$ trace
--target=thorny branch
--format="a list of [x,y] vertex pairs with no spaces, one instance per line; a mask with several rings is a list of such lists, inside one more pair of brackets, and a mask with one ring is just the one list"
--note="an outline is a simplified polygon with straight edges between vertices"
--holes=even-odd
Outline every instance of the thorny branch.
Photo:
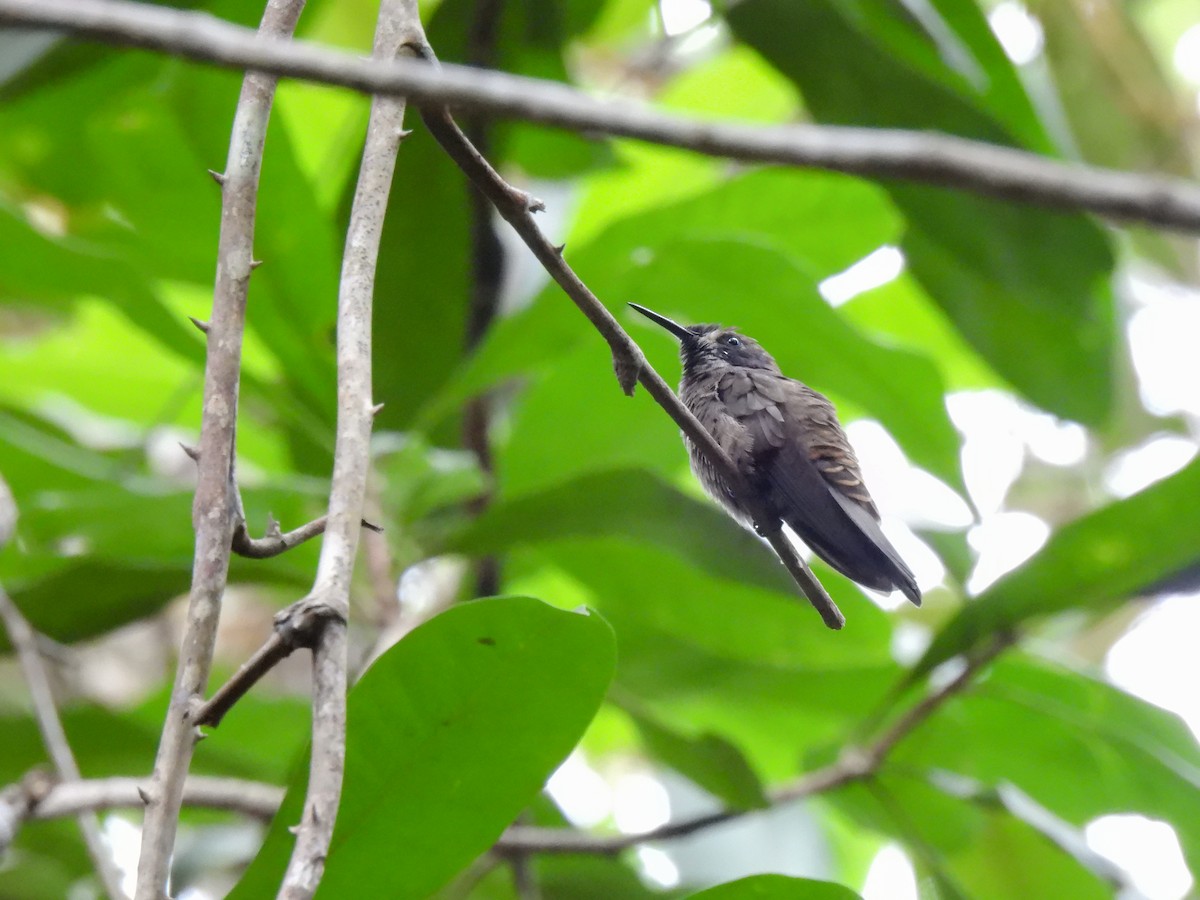
[[[142,779],[131,777],[62,780],[40,770],[33,770],[20,781],[0,790],[0,854],[14,841],[21,824],[29,820],[48,820],[120,809],[141,809],[144,805],[142,798]],[[190,775],[184,785],[182,800],[184,806],[237,813],[263,821],[269,821],[277,811],[284,795],[284,788],[273,785],[240,779]]]
[[[49,677],[39,652],[36,632],[0,585],[0,616],[17,655],[31,698],[35,717],[45,745],[58,777],[65,780],[78,780],[81,776],[58,712]],[[103,839],[98,819],[94,811],[80,810],[75,814],[88,851],[104,890],[112,900],[124,900],[125,894],[121,885],[121,876]],[[9,821],[9,827],[2,830],[15,834],[15,826]],[[6,490],[0,480],[0,491]],[[0,507],[0,520],[5,511]]]
[[[375,410],[371,397],[372,303],[380,242],[397,155],[403,135],[404,99],[380,96],[374,98],[348,228],[339,290],[337,329],[338,407],[334,465],[327,523],[316,578],[310,597],[295,607],[301,614],[316,607],[331,611],[316,636],[313,651],[313,733],[308,790],[294,848],[279,895],[283,900],[306,900],[313,896],[322,876],[340,800],[345,757],[347,671],[348,663],[346,616],[370,466],[370,436]],[[377,60],[392,59],[407,42],[423,40],[416,0],[381,0],[372,56]]]
[[[618,382],[628,395],[638,382],[702,451],[751,512],[756,525],[828,627],[840,630],[845,618],[783,532],[777,519],[771,517],[744,483],[741,473],[731,459],[652,367],[636,343],[564,260],[563,247],[553,245],[540,229],[532,214],[544,208],[540,201],[508,184],[463,134],[445,107],[421,106],[422,119],[441,146],[526,243],[537,259],[610,345]],[[413,48],[423,58],[436,65],[432,50],[426,45]]]
[[[254,70],[245,74],[233,125],[226,169],[219,179],[222,189],[222,210],[212,316],[208,329],[205,381],[196,491],[192,510],[196,536],[192,583],[178,668],[149,790],[139,860],[136,900],[162,900],[166,894],[183,787],[198,732],[187,716],[207,687],[223,593],[226,585],[234,524],[232,493],[229,489],[233,467],[241,357],[249,279],[254,267],[253,244],[257,194],[265,138],[277,77]],[[268,0],[260,28],[260,45],[284,41],[293,33],[305,0]]]
[[1100,215],[1193,232],[1200,231],[1200,187],[1180,179],[1115,171],[1052,160],[1027,152],[937,133],[815,125],[763,126],[698,120],[659,112],[627,100],[605,101],[561,84],[449,65],[438,71],[406,61],[369,60],[304,42],[272,44],[256,39],[253,32],[205,14],[119,0],[0,0],[0,19],[10,24],[59,28],[115,44],[140,47],[234,68],[250,69],[347,87],[367,93],[407,96],[415,102],[461,106],[494,115],[532,121],[585,133],[629,137],[713,156],[825,169],[870,177],[899,178],[1059,209],[1087,210]]
[[[910,707],[874,740],[864,747],[847,747],[835,762],[807,773],[796,781],[768,794],[773,807],[836,789],[850,783],[869,779],[878,773],[895,747],[946,703],[968,686],[981,671],[1013,642],[1014,635],[1004,634],[993,639],[991,643],[969,658],[955,676]],[[598,836],[570,829],[511,826],[494,848],[496,852],[506,854],[550,853],[561,854],[614,854],[644,843],[682,837],[751,814],[754,810],[725,809],[664,825],[645,833]]]

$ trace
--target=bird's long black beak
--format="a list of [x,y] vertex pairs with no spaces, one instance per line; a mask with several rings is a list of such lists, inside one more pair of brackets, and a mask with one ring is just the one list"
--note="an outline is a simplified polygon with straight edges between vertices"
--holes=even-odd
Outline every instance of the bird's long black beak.
[[641,314],[670,332],[682,341],[693,340],[696,336],[686,328],[672,320],[638,304],[630,302],[628,305]]

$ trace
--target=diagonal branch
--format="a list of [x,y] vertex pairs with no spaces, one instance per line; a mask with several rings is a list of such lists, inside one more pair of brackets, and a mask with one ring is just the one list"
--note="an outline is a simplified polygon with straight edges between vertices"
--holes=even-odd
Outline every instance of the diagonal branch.
[[[222,177],[222,211],[212,317],[209,325],[197,485],[192,512],[196,538],[191,590],[179,664],[150,785],[139,860],[136,900],[162,900],[166,893],[183,788],[198,731],[187,719],[192,704],[204,693],[209,677],[222,598],[227,580],[234,521],[233,495],[229,488],[232,476],[242,347],[249,280],[254,267],[253,240],[257,195],[264,143],[277,77],[257,71],[246,73],[234,118],[226,170]],[[303,0],[268,0],[260,28],[264,44],[290,37],[304,5]]]
[[[79,768],[71,749],[57,709],[49,677],[38,650],[36,632],[0,585],[0,617],[18,656],[23,675],[29,689],[35,716],[45,745],[59,779],[76,781],[81,777]],[[121,875],[103,838],[96,812],[89,810],[80,810],[75,814],[89,854],[104,890],[112,900],[124,900],[125,895],[121,882]],[[0,518],[5,513],[0,508]]]
[[204,14],[121,0],[0,0],[0,20],[13,24],[59,28],[115,44],[145,48],[234,68],[250,69],[347,87],[367,93],[408,96],[415,102],[457,105],[494,115],[533,121],[586,133],[629,137],[715,156],[824,169],[877,178],[895,178],[960,189],[991,197],[1060,209],[1085,210],[1108,217],[1193,232],[1200,231],[1200,187],[1181,179],[1116,171],[1049,159],[1032,153],[942,134],[892,129],[802,125],[768,127],[690,118],[659,112],[624,98],[606,101],[557,83],[449,65],[438,71],[406,61],[369,60],[304,42],[272,44],[256,39],[253,32]]
[[[1014,635],[1004,634],[995,638],[983,650],[968,658],[955,676],[910,707],[873,741],[863,747],[845,749],[835,762],[812,771],[792,783],[770,793],[768,798],[773,807],[837,789],[851,783],[870,779],[878,773],[895,747],[950,700],[966,688],[983,669],[1014,641]],[[511,826],[493,849],[503,854],[524,854],[531,853],[611,855],[644,843],[679,838],[749,815],[756,810],[725,809],[664,825],[643,833],[600,836],[570,829]]]
[[[845,620],[839,609],[782,531],[778,519],[771,517],[742,479],[742,475],[726,453],[648,362],[639,347],[563,258],[563,247],[553,245],[537,225],[533,213],[544,208],[541,202],[508,184],[465,136],[444,107],[421,107],[422,119],[441,146],[514,229],[552,277],[609,344],[618,381],[628,395],[638,382],[701,450],[751,514],[759,533],[769,542],[788,571],[828,627],[840,630]],[[417,54],[436,64],[430,47],[415,47]]]

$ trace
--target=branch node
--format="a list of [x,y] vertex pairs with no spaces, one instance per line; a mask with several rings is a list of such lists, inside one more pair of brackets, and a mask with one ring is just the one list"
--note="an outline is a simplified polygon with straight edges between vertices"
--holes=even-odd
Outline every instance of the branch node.
[[346,614],[324,599],[310,595],[298,601],[276,614],[274,618],[275,631],[284,645],[293,650],[303,647],[312,649],[320,632],[328,621],[346,621]]
[[210,323],[206,321],[193,316],[188,316],[188,318],[195,327],[203,333],[207,335],[210,329]]

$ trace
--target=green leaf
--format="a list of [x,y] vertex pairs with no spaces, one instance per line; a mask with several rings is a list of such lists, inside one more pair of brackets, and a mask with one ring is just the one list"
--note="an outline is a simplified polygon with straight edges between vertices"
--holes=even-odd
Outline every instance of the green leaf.
[[1011,784],[1063,820],[1079,829],[1098,816],[1121,812],[1137,812],[1173,825],[1192,870],[1200,863],[1200,822],[1193,813],[1200,801],[1200,748],[1180,719],[1094,679],[1027,657],[1015,657],[998,662],[988,677],[942,713],[930,719],[898,746],[888,763],[898,771],[942,771],[962,775],[993,788]]
[[[101,634],[156,612],[177,596],[188,591],[190,565],[166,566],[142,566],[86,560],[64,564],[51,574],[28,583],[17,583],[8,588],[12,598],[36,630],[60,642],[72,642]],[[0,638],[0,650],[9,648],[7,635]]]
[[[1099,872],[1058,845],[1061,834],[1045,833],[1011,813],[993,793],[966,794],[964,780],[956,775],[953,791],[937,782],[950,780],[935,774],[927,778],[888,770],[869,782],[847,786],[823,799],[877,835],[904,843],[923,882],[926,877],[936,882],[940,896],[997,900],[1018,896],[1053,896],[1063,898],[1095,900],[1112,895],[1106,877],[1112,872],[1101,867]],[[1083,846],[1082,832],[1077,841]],[[1086,862],[1096,865],[1094,857]]]
[[769,804],[759,779],[737,747],[719,735],[708,733],[693,736],[680,733],[664,727],[651,717],[627,707],[649,753],[730,806],[743,809],[766,808]]
[[[909,222],[903,245],[910,270],[973,346],[1005,377],[1032,401],[1061,416],[1098,426],[1111,412],[1115,334],[1109,278],[1114,264],[1107,237],[1083,215],[1059,214],[944,190],[891,181],[885,185]],[[874,0],[861,7],[824,1],[756,0],[733,7],[727,16],[737,36],[758,50],[799,86],[814,117],[835,124],[936,130],[999,144],[1013,144],[1015,132],[1033,149],[1042,150],[1025,113],[1012,106],[1016,93],[1009,74],[1005,100],[979,93],[975,85],[992,83],[991,71],[1008,71],[994,51],[982,72],[977,57],[956,68],[944,60],[960,55],[961,47],[939,47],[913,20]],[[973,32],[977,52],[984,48],[977,12],[956,23],[961,33]],[[997,119],[998,102],[1010,111]]]
[[622,609],[605,611],[621,640],[617,682],[622,697],[630,696],[666,727],[686,733],[715,733],[736,746],[766,783],[792,778],[807,768],[806,762],[823,754],[827,760],[830,746],[839,746],[855,723],[872,712],[894,682],[900,667],[884,661],[854,665],[852,647],[844,648],[845,657],[839,667],[801,669],[728,658],[684,640]]
[[[424,898],[487,849],[532,798],[579,738],[601,702],[612,675],[615,651],[611,629],[597,616],[564,612],[528,598],[504,598],[459,605],[419,627],[375,662],[350,694],[345,784],[335,832],[319,897],[359,897],[366,883],[378,896]],[[287,831],[304,790],[303,778],[295,781],[260,854],[230,897],[259,897],[275,888],[292,843]],[[380,868],[379,860],[393,855],[403,847],[404,864]]]
[[519,546],[584,537],[622,535],[643,544],[653,544],[670,550],[697,567],[715,575],[787,593],[792,582],[766,545],[709,503],[685,495],[655,475],[642,469],[631,468],[592,473],[544,490],[495,503],[451,542],[448,549],[483,555],[504,552]]
[[1181,471],[1128,498],[1114,502],[1059,529],[1032,559],[997,582],[959,612],[937,635],[910,675],[917,679],[942,662],[1030,619],[1074,608],[1105,611],[1161,579],[1177,572],[1198,559],[1197,537],[1200,533],[1200,462],[1194,462]]
[[756,875],[723,884],[689,895],[690,898],[701,898],[705,900],[852,900],[861,896],[845,886],[831,882],[774,875]]

